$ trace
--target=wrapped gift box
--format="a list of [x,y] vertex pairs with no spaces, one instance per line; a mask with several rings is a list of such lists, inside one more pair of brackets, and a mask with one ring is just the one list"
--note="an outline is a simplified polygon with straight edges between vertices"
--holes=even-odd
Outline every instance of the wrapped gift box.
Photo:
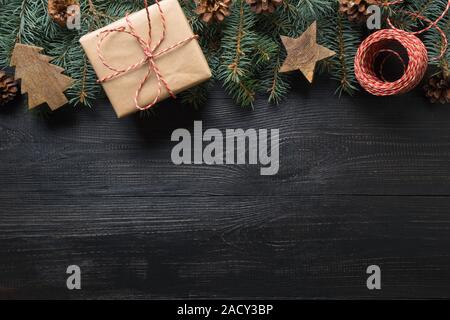
[[[193,39],[156,58],[155,62],[171,89],[175,94],[195,86],[211,78],[211,71],[197,40]],[[104,89],[119,118],[129,115],[138,111],[135,104],[136,92],[148,71],[148,63],[136,69],[123,74],[111,80],[102,83]],[[117,69],[125,69],[139,61],[145,57],[143,49],[137,40],[131,35],[121,32],[116,32],[106,37],[101,46],[102,53],[109,65]],[[194,35],[185,15],[177,0],[165,0],[160,2],[166,21],[166,36],[156,53],[172,46]],[[114,73],[103,64],[97,52],[97,46],[102,31],[122,27],[129,29],[126,19],[123,18],[101,29],[97,30],[82,37],[80,42],[99,79],[107,77]],[[144,85],[138,99],[139,105],[144,106],[150,104],[158,94],[158,83],[156,75],[152,73]],[[148,22],[145,8],[138,12],[129,15],[129,19],[139,36],[148,41]],[[154,46],[162,36],[163,26],[159,10],[156,4],[149,7],[152,30],[152,40]],[[169,91],[164,86],[159,101],[163,100],[170,96]]]

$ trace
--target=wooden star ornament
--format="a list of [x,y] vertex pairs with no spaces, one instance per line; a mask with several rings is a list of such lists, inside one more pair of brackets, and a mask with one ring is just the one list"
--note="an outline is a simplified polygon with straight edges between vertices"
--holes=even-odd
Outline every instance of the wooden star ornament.
[[287,57],[279,71],[283,73],[295,70],[300,70],[311,84],[314,77],[314,72],[317,62],[324,59],[332,56],[336,54],[335,52],[323,46],[317,44],[317,22],[315,21],[299,38],[292,38],[284,36],[280,36],[287,52]]

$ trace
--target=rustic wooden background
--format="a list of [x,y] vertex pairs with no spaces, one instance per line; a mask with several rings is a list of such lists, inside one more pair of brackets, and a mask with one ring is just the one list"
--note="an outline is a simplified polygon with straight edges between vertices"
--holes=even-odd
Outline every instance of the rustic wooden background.
[[[260,98],[253,111],[239,108],[217,88],[212,91],[208,106],[199,111],[171,102],[164,103],[151,118],[133,117],[117,120],[107,101],[101,102],[93,109],[67,107],[46,118],[31,114],[18,105],[0,110],[0,298],[7,298],[404,298],[450,298],[450,107],[429,105],[419,91],[401,97],[377,98],[361,93],[352,98],[333,96],[334,84],[320,78],[310,90],[304,81],[294,82],[290,98],[279,107],[269,106]],[[280,128],[280,168],[278,176],[260,177],[258,166],[174,166],[170,159],[172,130],[181,127],[192,129],[194,119],[202,120],[205,128]],[[82,270],[82,291],[68,291],[65,286],[67,265],[78,264]],[[379,264],[382,270],[382,291],[367,291],[365,269],[372,264]]]

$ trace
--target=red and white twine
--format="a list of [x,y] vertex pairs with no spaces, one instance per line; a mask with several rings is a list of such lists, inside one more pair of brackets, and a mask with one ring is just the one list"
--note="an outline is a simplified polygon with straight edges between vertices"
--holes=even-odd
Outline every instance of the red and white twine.
[[[426,48],[422,41],[415,35],[417,35],[434,28],[440,33],[443,40],[442,48],[439,59],[445,54],[448,46],[448,41],[444,32],[439,28],[437,24],[448,12],[450,8],[450,0],[449,0],[445,9],[440,17],[436,20],[432,21],[421,15],[413,13],[406,13],[409,15],[429,23],[427,27],[421,30],[414,32],[409,32],[396,28],[388,18],[388,23],[391,28],[378,31],[374,33],[364,40],[358,49],[355,59],[355,76],[362,87],[371,94],[379,96],[385,96],[405,93],[411,90],[417,86],[424,76],[428,66],[428,53]],[[375,62],[381,53],[386,53],[395,57],[402,63],[404,72],[401,78],[392,82],[386,81],[383,76],[383,67],[388,57],[385,57],[380,66],[381,71],[378,77],[375,67]],[[400,45],[404,47],[408,56],[408,61],[406,62],[399,53],[391,49],[392,41],[397,41]],[[399,0],[382,4],[386,6],[402,3],[404,0]]]
[[[146,110],[157,104],[161,96],[163,85],[171,96],[175,99],[175,94],[170,88],[168,83],[165,79],[155,61],[155,59],[192,40],[199,37],[194,35],[176,43],[164,49],[156,52],[164,41],[166,36],[167,25],[164,13],[158,0],[154,0],[157,6],[160,14],[162,26],[162,36],[152,48],[152,28],[150,14],[147,0],[144,0],[145,7],[148,23],[148,39],[147,41],[137,33],[127,13],[126,20],[129,30],[125,27],[114,28],[105,30],[100,33],[97,45],[97,53],[99,58],[105,67],[114,72],[110,75],[98,80],[99,83],[107,82],[131,71],[139,68],[147,64],[148,71],[145,77],[139,85],[134,98],[135,105],[138,110]],[[103,41],[110,35],[117,32],[127,34],[135,38],[142,48],[145,55],[140,61],[124,69],[119,69],[110,65],[103,54],[101,49]],[[155,73],[158,85],[158,92],[153,101],[148,105],[141,107],[138,102],[140,94],[145,84],[150,77],[152,73]]]

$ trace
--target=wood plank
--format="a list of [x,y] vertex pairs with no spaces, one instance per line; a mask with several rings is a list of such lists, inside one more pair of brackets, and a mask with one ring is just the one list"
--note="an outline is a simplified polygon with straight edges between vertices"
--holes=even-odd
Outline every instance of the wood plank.
[[[23,114],[20,110],[0,117],[0,174],[5,192],[12,196],[16,193],[29,193],[39,189],[41,193],[63,192],[69,195],[89,194],[220,195],[298,195],[305,194],[450,195],[450,109],[443,106],[429,107],[418,93],[412,93],[403,97],[375,98],[363,94],[355,98],[330,96],[332,88],[325,80],[312,87],[310,92],[294,92],[289,100],[278,108],[258,104],[253,111],[239,109],[217,88],[212,92],[210,105],[202,111],[197,112],[186,106],[167,103],[162,105],[153,117],[145,119],[134,117],[118,120],[107,103],[101,104],[94,110],[85,109],[81,110],[63,109],[46,120]],[[260,177],[260,166],[174,166],[170,159],[171,148],[176,144],[170,141],[171,132],[180,126],[191,129],[195,119],[203,120],[205,128],[280,128],[280,173],[273,177]]]
[[[332,85],[321,79],[308,91],[304,82],[295,82],[291,98],[279,107],[270,107],[259,99],[254,111],[237,108],[217,87],[212,91],[209,106],[197,112],[180,104],[166,103],[150,118],[133,117],[118,121],[107,101],[92,109],[62,108],[46,119],[38,118],[18,108],[0,109],[0,297],[101,298],[244,297],[349,298],[433,297],[450,298],[449,246],[450,108],[443,106],[430,107],[417,91],[403,97],[375,98],[362,94],[354,98],[332,96]],[[193,120],[203,120],[205,128],[281,128],[281,169],[276,177],[261,177],[257,166],[174,166],[170,160],[170,134],[177,127],[192,128]],[[65,269],[68,264],[79,264],[83,271],[83,290],[73,293],[65,289]],[[383,289],[379,292],[367,291],[365,269],[370,263],[382,266]]]
[[[0,207],[9,209],[1,214],[0,221],[0,286],[12,297],[119,298],[250,297],[355,298],[431,297],[449,298],[450,265],[450,234],[449,197],[373,196],[307,196],[277,197],[215,196],[201,197],[89,196],[71,197],[61,194],[46,195],[32,194],[21,198],[11,199],[1,194]],[[82,269],[82,289],[79,293],[65,290],[65,268],[70,264],[78,264]],[[377,292],[367,290],[365,269],[372,264],[380,265],[382,272],[382,290]]]

